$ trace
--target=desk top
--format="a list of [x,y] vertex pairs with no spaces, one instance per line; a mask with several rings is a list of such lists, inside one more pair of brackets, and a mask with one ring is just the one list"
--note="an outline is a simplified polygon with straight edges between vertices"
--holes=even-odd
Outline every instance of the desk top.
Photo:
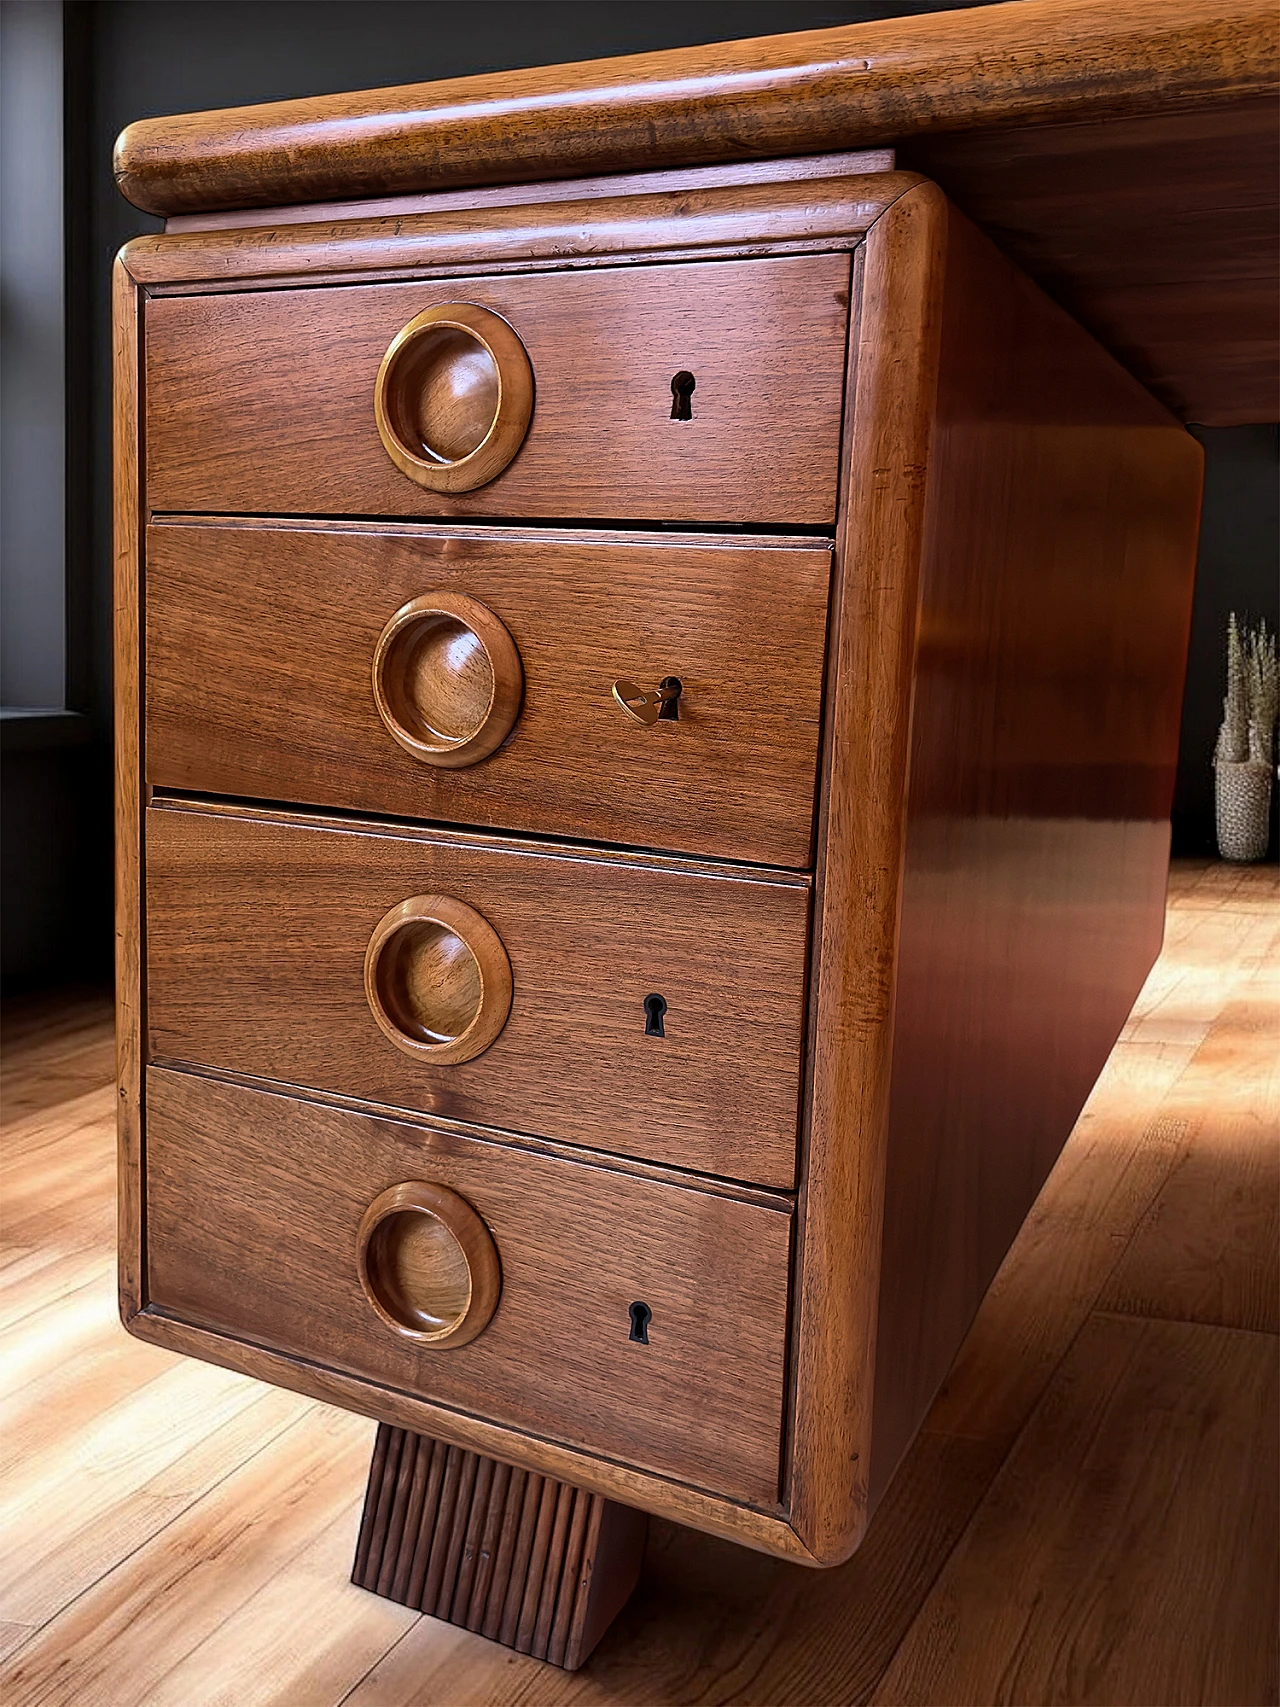
[[[140,121],[121,133],[115,158],[121,192],[135,205],[185,225],[231,223],[235,211],[893,146],[900,163],[928,174],[1183,419],[1213,425],[1275,420],[1280,366],[1276,95],[1280,91],[1280,33],[1272,0],[1033,0],[570,65]],[[269,211],[245,212],[234,223],[268,224]]]

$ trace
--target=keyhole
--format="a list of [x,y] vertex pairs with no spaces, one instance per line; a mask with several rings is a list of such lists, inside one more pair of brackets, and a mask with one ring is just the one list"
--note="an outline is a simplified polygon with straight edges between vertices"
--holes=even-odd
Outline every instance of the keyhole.
[[648,1326],[652,1318],[652,1311],[644,1301],[635,1301],[629,1307],[630,1325],[629,1341],[648,1345]]
[[671,419],[686,421],[692,419],[691,396],[696,387],[695,375],[686,370],[681,370],[674,375],[671,381],[672,398]]
[[664,1016],[667,1009],[667,1002],[661,994],[650,994],[643,999],[646,1018],[645,1036],[665,1037]]

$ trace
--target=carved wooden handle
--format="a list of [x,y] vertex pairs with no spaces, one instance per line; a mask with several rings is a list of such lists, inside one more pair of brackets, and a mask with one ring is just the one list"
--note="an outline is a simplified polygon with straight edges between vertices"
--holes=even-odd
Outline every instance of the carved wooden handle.
[[498,617],[479,601],[462,594],[437,593],[416,598],[397,611],[384,628],[375,647],[372,676],[375,703],[381,719],[397,743],[418,760],[440,767],[459,768],[475,764],[497,750],[518,719],[523,692],[523,668],[514,639]]
[[407,899],[389,911],[373,930],[365,955],[364,982],[367,1001],[376,1023],[395,1046],[415,1058],[440,1064],[457,1064],[477,1057],[493,1043],[507,1021],[514,989],[509,959],[497,933],[476,910],[449,896],[423,895]]
[[391,342],[382,361],[375,386],[375,417],[383,445],[399,469],[418,484],[438,493],[468,492],[496,478],[514,458],[528,430],[534,399],[534,375],[523,343],[510,325],[494,312],[469,302],[433,306],[414,317]]
[[493,1316],[501,1289],[500,1263],[494,1241],[484,1221],[466,1200],[443,1185],[420,1181],[399,1184],[378,1195],[365,1212],[357,1234],[357,1269],[364,1292],[383,1321],[400,1335],[437,1347],[458,1347],[477,1337]]

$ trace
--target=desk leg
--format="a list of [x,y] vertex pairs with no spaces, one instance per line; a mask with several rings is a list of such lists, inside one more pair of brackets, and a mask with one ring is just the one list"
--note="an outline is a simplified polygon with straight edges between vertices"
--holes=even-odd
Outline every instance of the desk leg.
[[378,1425],[352,1579],[356,1585],[571,1671],[582,1665],[631,1594],[639,1575],[648,1522],[642,1513],[574,1487],[405,1430]]

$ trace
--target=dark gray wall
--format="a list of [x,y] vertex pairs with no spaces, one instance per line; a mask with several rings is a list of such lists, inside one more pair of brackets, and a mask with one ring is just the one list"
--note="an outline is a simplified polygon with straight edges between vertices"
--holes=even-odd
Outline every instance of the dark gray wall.
[[[127,238],[160,225],[119,198],[110,171],[111,147],[118,130],[135,118],[811,28],[953,8],[933,0],[904,4],[823,4],[792,0],[469,0],[326,0],[318,5],[299,0],[74,0],[66,7],[70,62],[68,166],[77,218],[69,237],[67,286],[72,340],[68,353],[69,639],[80,701],[91,716],[91,741],[75,755],[34,752],[5,764],[4,976],[9,983],[64,976],[70,947],[80,976],[109,965],[110,487],[109,273],[112,256]],[[1262,488],[1275,472],[1275,437],[1247,429],[1205,434],[1213,489],[1224,497],[1206,508],[1205,569],[1185,730],[1188,744],[1179,792],[1179,843],[1198,845],[1208,824],[1203,784],[1220,687],[1215,677],[1220,612],[1231,606],[1262,612],[1275,551],[1275,498]],[[71,893],[84,896],[72,945],[67,937]]]
[[[1264,618],[1273,635],[1280,626],[1280,570],[1276,543],[1280,534],[1280,431],[1273,425],[1196,430],[1205,450],[1205,488],[1174,816],[1174,851],[1195,855],[1216,853],[1211,762],[1225,693],[1225,635],[1229,613],[1255,622]],[[1276,815],[1280,792],[1273,790],[1272,858],[1276,853]]]

